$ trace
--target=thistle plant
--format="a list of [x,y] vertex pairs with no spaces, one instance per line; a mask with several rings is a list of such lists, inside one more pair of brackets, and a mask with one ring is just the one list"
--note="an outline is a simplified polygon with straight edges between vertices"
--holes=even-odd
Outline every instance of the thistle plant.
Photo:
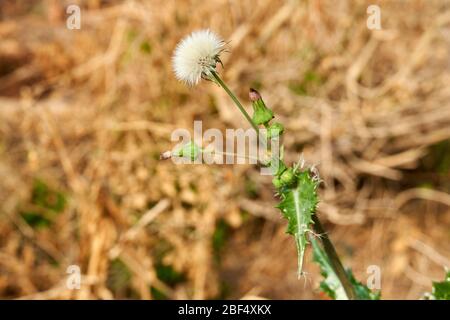
[[[298,272],[299,277],[304,274],[303,269],[304,254],[308,244],[312,242],[314,253],[314,261],[320,265],[325,280],[321,283],[321,289],[334,299],[376,299],[380,296],[372,293],[367,287],[356,281],[350,271],[345,270],[333,245],[324,229],[316,213],[316,208],[319,202],[317,191],[320,181],[318,171],[313,167],[306,167],[303,160],[290,166],[283,161],[283,155],[278,156],[276,152],[271,152],[269,160],[261,159],[260,163],[270,168],[273,176],[272,184],[280,201],[277,207],[287,222],[287,233],[294,237],[297,250]],[[219,56],[225,51],[225,42],[217,35],[209,30],[201,30],[193,33],[181,41],[175,50],[173,58],[173,66],[176,77],[181,81],[190,86],[197,85],[202,79],[210,81],[223,88],[251,126],[257,133],[259,139],[266,147],[271,139],[279,139],[285,132],[283,125],[274,121],[274,113],[265,103],[260,93],[253,89],[249,90],[249,96],[253,109],[253,116],[249,115],[239,100],[220,77],[216,68],[218,64],[223,64]],[[186,156],[194,159],[203,150],[191,141],[181,149],[172,154],[176,156]],[[169,157],[165,153],[164,158]]]

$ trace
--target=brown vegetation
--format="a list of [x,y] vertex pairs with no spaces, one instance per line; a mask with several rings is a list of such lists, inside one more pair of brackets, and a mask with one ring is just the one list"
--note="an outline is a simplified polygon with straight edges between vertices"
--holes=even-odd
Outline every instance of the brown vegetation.
[[[177,42],[194,29],[210,28],[229,40],[229,53],[224,55],[223,77],[245,102],[250,85],[258,89],[286,127],[285,145],[287,162],[297,161],[301,153],[310,164],[318,164],[323,183],[319,212],[346,265],[353,268],[357,277],[365,283],[367,266],[378,265],[382,271],[383,298],[415,299],[431,288],[432,279],[443,279],[443,266],[450,266],[450,71],[450,7],[448,1],[380,1],[382,25],[380,32],[366,29],[368,1],[246,1],[175,1],[171,0],[127,1],[78,0],[82,10],[81,30],[67,30],[65,8],[71,1],[1,1],[0,9],[0,298],[104,299],[115,298],[239,298],[253,296],[284,299],[323,298],[316,289],[321,275],[307,256],[308,277],[297,281],[295,243],[284,233],[285,223],[276,209],[270,177],[260,176],[257,168],[249,165],[179,165],[159,160],[159,153],[171,149],[170,133],[176,128],[192,129],[194,120],[202,120],[205,127],[248,127],[226,94],[209,82],[190,89],[177,82],[171,71],[171,54]],[[67,266],[80,265],[84,277],[80,291],[65,288]]]

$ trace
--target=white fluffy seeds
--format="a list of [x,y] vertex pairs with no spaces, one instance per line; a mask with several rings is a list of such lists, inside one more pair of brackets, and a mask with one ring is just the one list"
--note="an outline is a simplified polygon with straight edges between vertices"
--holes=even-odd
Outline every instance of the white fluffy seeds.
[[215,70],[216,65],[220,60],[219,55],[224,49],[224,41],[216,34],[209,30],[200,30],[192,33],[181,41],[177,46],[174,52],[173,59],[173,68],[177,79],[191,86],[198,84],[202,77],[211,78],[211,71]]

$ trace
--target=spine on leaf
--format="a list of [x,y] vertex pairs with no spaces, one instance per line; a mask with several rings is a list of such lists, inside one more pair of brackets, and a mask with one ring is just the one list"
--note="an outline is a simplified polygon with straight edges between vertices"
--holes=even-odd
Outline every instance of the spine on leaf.
[[280,209],[283,215],[288,221],[287,233],[293,235],[296,243],[298,258],[298,276],[301,276],[305,250],[308,243],[307,237],[307,233],[311,231],[310,226],[312,223],[312,217],[315,213],[318,200],[316,191],[318,182],[310,172],[309,170],[301,171],[290,168],[279,174],[279,176],[274,184],[278,189],[281,199],[281,203],[276,207]]

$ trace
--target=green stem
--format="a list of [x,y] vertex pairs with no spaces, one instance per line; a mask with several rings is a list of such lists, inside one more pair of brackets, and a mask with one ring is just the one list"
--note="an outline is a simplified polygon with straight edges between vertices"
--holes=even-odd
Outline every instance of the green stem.
[[325,231],[316,213],[312,217],[314,225],[315,232],[319,235],[323,245],[323,247],[333,268],[343,287],[349,300],[356,300],[356,295],[353,286],[351,283],[345,270],[331,241]]
[[217,73],[213,71],[210,71],[217,82],[226,92],[231,98],[244,116],[258,134],[259,134],[259,129],[257,125],[255,124],[250,116],[246,111],[238,99],[223,81]]
[[[343,266],[331,241],[328,236],[325,232],[319,219],[315,213],[313,216],[314,225],[313,225],[315,232],[321,236],[322,243],[325,251],[335,272],[343,286],[344,289],[347,295],[350,300],[355,300],[356,298],[353,286],[352,286]],[[259,127],[255,124],[250,116],[246,111],[240,102],[220,77],[215,71],[211,71],[214,78],[217,82],[226,92],[229,95],[246,119],[258,134],[259,136]],[[281,162],[283,160],[277,159]]]

